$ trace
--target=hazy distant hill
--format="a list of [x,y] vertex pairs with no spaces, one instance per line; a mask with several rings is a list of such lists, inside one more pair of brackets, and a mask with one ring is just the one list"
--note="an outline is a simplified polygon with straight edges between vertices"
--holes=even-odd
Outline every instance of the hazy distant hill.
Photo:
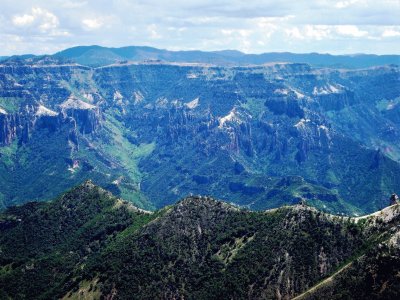
[[400,55],[372,55],[368,54],[346,55],[336,55],[312,53],[306,54],[298,54],[286,52],[278,53],[248,54],[232,50],[203,52],[205,51],[172,51],[140,46],[133,46],[117,48],[110,48],[98,46],[79,46],[64,50],[55,54],[56,56],[70,59],[80,64],[92,66],[106,65],[125,60],[133,61],[154,60],[160,60],[168,62],[191,62],[232,65],[261,64],[277,62],[306,63],[318,67],[355,68],[362,68],[380,65],[393,64],[400,64]]

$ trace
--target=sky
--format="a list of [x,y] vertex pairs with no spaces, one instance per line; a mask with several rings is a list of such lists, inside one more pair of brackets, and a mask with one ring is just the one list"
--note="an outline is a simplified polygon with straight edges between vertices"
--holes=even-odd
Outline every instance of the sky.
[[370,53],[381,54],[400,54],[400,0],[282,0],[278,1],[264,0],[115,0],[0,0],[0,55],[31,54],[50,54],[73,46],[84,45],[98,45],[112,47],[143,45],[172,50],[201,50],[208,51],[232,49],[248,53],[283,52],[307,53],[312,52],[339,54]]

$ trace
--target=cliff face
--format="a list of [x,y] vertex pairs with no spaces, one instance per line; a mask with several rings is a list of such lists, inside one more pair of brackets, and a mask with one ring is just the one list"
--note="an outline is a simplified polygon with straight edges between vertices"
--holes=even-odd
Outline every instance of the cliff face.
[[20,143],[27,143],[30,136],[34,130],[46,130],[53,133],[61,128],[62,124],[68,123],[67,119],[73,120],[77,125],[79,133],[84,134],[93,134],[101,125],[101,115],[99,109],[95,107],[91,108],[65,108],[59,113],[50,110],[41,105],[19,113],[15,113],[11,115],[7,114],[0,114],[0,124],[1,132],[0,136],[1,144],[4,146],[11,144],[15,140],[19,140]]
[[351,218],[330,215],[303,205],[287,206],[275,210],[259,212],[245,211],[205,196],[188,197],[169,207],[153,213],[142,211],[90,183],[86,182],[50,203],[30,203],[23,206],[10,208],[0,216],[0,240],[2,247],[0,262],[3,272],[0,278],[0,295],[5,298],[18,299],[77,297],[127,299],[159,298],[168,299],[289,299],[318,299],[347,297],[351,299],[394,299],[400,292],[397,282],[399,260],[398,247],[399,204],[394,205],[367,217]]
[[[0,167],[0,172],[2,176],[1,206],[6,206],[17,203],[36,199],[53,197],[59,193],[65,188],[65,184],[72,185],[78,180],[83,180],[87,176],[86,172],[90,171],[94,168],[86,159],[82,159],[77,155],[80,145],[84,145],[83,136],[94,135],[101,125],[101,115],[99,109],[93,106],[89,108],[49,109],[50,105],[22,99],[6,98],[4,102],[20,102],[19,107],[11,107],[14,111],[9,113],[4,110],[0,115],[0,156],[3,163]],[[27,196],[21,186],[30,186],[31,191]],[[52,188],[42,188],[57,180]],[[79,170],[81,174],[76,174]]]
[[[7,62],[0,66],[0,105],[8,114],[0,114],[1,144],[6,146],[15,141],[24,146],[20,151],[31,149],[28,161],[34,164],[41,137],[45,136],[51,146],[67,152],[63,158],[52,158],[51,164],[63,166],[56,174],[75,183],[86,177],[101,178],[101,184],[141,205],[152,203],[156,207],[162,207],[190,193],[209,193],[252,208],[263,209],[286,203],[297,203],[300,197],[311,199],[312,204],[333,211],[350,213],[368,211],[379,208],[383,193],[386,197],[400,185],[400,147],[400,126],[395,117],[398,109],[398,67],[394,66],[359,70],[336,70],[314,69],[304,64],[277,64],[253,67],[223,67],[196,65],[151,63],[143,64],[121,64],[98,68],[90,68],[53,61],[36,62]],[[4,174],[26,167],[24,163],[16,162],[21,155],[7,151],[14,166],[7,165]],[[299,176],[305,179],[278,191],[277,183],[287,176]],[[370,160],[378,148],[386,158],[375,168],[371,168]],[[383,182],[378,186],[360,190],[360,186],[370,186],[372,182]],[[7,201],[27,201],[19,196],[13,200],[6,194]],[[358,200],[372,195],[366,204]],[[135,196],[129,194],[133,189]]]
[[4,114],[0,112],[0,144],[4,146],[5,145],[9,145],[17,135],[17,127],[18,122],[17,120],[17,116],[13,115],[8,115],[4,110]]
[[69,117],[73,118],[76,122],[79,128],[79,132],[83,134],[88,134],[95,133],[100,126],[102,117],[99,108],[95,106],[72,97],[71,97],[60,105],[63,113],[65,117]]

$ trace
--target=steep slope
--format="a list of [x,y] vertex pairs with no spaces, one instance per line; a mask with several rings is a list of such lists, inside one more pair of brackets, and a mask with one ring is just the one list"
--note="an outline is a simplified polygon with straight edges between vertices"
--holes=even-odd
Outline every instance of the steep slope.
[[[176,205],[161,218],[151,223],[143,229],[138,236],[127,238],[105,252],[103,259],[109,263],[98,269],[105,293],[112,293],[122,299],[133,297],[139,298],[240,299],[244,298],[257,299],[289,299],[307,289],[322,278],[328,276],[344,263],[360,253],[364,253],[372,245],[377,245],[376,236],[398,224],[398,206],[393,221],[376,226],[365,223],[360,224],[351,219],[329,216],[312,209],[300,206],[289,207],[263,213],[244,212],[203,197],[186,199]],[[397,286],[387,288],[393,293],[399,293]],[[96,272],[96,267],[92,267],[91,272]],[[125,255],[118,255],[122,251]]]
[[[375,242],[368,244],[364,251],[357,254],[354,259],[328,278],[297,297],[294,299],[320,299],[326,297],[330,299],[397,299],[400,295],[399,273],[400,265],[400,233],[398,225],[392,227],[389,232],[386,231],[376,236]],[[381,226],[381,224],[393,222],[393,216],[398,214],[399,207],[394,206],[386,209],[378,214],[375,214],[375,222],[374,226]]]
[[304,64],[273,64],[265,66],[229,67],[155,62],[119,64],[100,68],[83,67],[48,57],[39,60],[5,61],[0,67],[0,197],[0,205],[7,206],[34,200],[51,198],[88,177],[119,196],[145,209],[161,208],[189,194],[210,194],[253,209],[265,209],[296,203],[303,198],[316,207],[333,213],[362,214],[382,208],[382,203],[400,184],[400,124],[396,116],[400,106],[399,69],[396,65],[357,70],[314,69]]
[[[3,298],[20,299],[76,298],[151,299],[288,299],[312,295],[316,300],[329,293],[334,297],[346,296],[353,299],[364,286],[368,285],[371,278],[377,279],[374,286],[359,295],[371,296],[368,291],[376,292],[384,298],[388,295],[398,295],[400,291],[396,281],[396,267],[399,263],[399,256],[394,251],[398,245],[399,205],[391,206],[376,214],[362,218],[352,218],[329,215],[303,205],[290,206],[263,212],[244,211],[225,203],[216,201],[209,197],[192,196],[153,214],[139,211],[86,182],[54,202],[43,204],[29,204],[16,208],[11,208],[1,216],[0,291]],[[324,283],[316,288],[311,288],[326,277],[332,285]],[[363,273],[372,266],[374,273]]]
[[0,298],[5,299],[9,297],[16,299],[48,299],[54,297],[69,284],[75,273],[84,265],[87,258],[102,250],[108,242],[114,238],[117,233],[130,226],[138,226],[147,222],[151,219],[151,215],[136,208],[126,202],[116,198],[107,192],[87,181],[50,203],[41,203],[33,202],[20,207],[11,207],[0,216],[0,287]]

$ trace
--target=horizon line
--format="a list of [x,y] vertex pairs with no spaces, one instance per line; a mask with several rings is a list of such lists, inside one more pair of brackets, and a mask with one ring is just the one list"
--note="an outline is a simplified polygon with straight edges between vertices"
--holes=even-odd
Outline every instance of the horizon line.
[[85,47],[89,48],[92,47],[96,47],[110,49],[117,49],[134,47],[141,48],[150,48],[163,51],[174,52],[199,52],[208,53],[229,52],[227,51],[236,52],[245,55],[252,55],[275,54],[284,54],[307,55],[315,54],[319,55],[342,56],[361,56],[365,55],[378,56],[400,56],[400,54],[392,53],[388,53],[382,54],[362,52],[354,53],[336,54],[329,52],[302,52],[280,51],[260,52],[258,53],[246,52],[236,49],[224,49],[214,50],[192,49],[178,49],[159,48],[154,46],[144,45],[137,45],[115,46],[105,46],[97,44],[90,45],[76,45],[62,49],[53,53],[42,53],[38,54],[32,53],[28,53],[5,55],[1,54],[0,57],[10,57],[31,55],[36,56],[52,56],[64,51],[75,48]]

